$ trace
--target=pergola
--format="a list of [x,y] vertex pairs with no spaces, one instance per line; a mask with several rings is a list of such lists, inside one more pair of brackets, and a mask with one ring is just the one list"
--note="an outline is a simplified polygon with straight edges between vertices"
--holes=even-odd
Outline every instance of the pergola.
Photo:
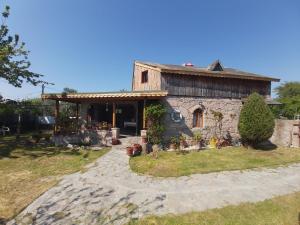
[[[129,92],[110,92],[88,93],[53,93],[43,94],[41,97],[46,100],[56,100],[55,110],[55,114],[56,122],[59,115],[59,101],[74,103],[76,104],[76,118],[79,122],[79,104],[86,103],[104,103],[111,102],[113,107],[112,108],[112,127],[116,129],[116,102],[126,102],[143,101],[143,123],[142,125],[143,129],[146,129],[145,106],[146,107],[147,100],[158,100],[162,98],[167,96],[168,92],[166,91],[133,91]],[[57,131],[57,127],[55,124],[55,132]]]

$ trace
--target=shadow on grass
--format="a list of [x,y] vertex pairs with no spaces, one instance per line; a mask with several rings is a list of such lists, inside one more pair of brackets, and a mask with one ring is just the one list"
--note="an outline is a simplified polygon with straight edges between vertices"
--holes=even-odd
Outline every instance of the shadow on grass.
[[25,157],[36,158],[45,156],[49,157],[57,155],[62,153],[68,155],[80,155],[81,153],[77,151],[73,151],[69,149],[65,148],[61,148],[55,147],[48,142],[44,141],[42,141],[38,143],[33,143],[29,141],[30,137],[30,135],[22,135],[18,141],[16,139],[14,136],[5,137],[1,137],[0,140],[0,159],[5,158],[14,158]]
[[277,145],[274,144],[268,140],[268,141],[263,142],[259,144],[254,147],[252,147],[256,150],[267,151],[271,151],[277,149]]

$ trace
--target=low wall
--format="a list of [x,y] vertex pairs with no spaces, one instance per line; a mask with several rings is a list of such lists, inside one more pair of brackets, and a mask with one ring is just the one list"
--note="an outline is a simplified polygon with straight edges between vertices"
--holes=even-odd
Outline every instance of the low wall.
[[299,123],[299,121],[293,120],[280,119],[276,119],[275,121],[275,125],[274,132],[271,138],[270,139],[271,142],[279,146],[292,147],[300,147],[299,144],[299,137],[296,136],[298,135],[293,135],[293,133],[297,132],[298,134],[298,128],[292,125],[298,123]]

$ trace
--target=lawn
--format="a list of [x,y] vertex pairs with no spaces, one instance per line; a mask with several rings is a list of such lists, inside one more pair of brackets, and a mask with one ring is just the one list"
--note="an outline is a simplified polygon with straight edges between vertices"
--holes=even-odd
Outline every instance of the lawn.
[[236,206],[229,206],[222,208],[209,210],[201,212],[194,212],[178,215],[153,216],[147,217],[138,221],[133,221],[128,224],[133,225],[183,225],[187,224],[192,225],[251,225],[295,225],[300,223],[299,212],[300,214],[300,192],[298,192],[293,194],[282,196],[256,203],[246,203]]
[[14,137],[10,136],[11,137],[0,138],[0,224],[18,213],[26,206],[48,189],[56,184],[60,179],[62,175],[69,174],[84,169],[85,165],[92,162],[110,150],[108,148],[98,151],[93,151],[81,150],[78,152],[72,151],[68,149],[64,149],[41,144],[35,145],[30,145],[27,143],[28,135],[27,135],[21,137],[21,139],[17,144]]
[[288,148],[278,148],[271,150],[260,150],[248,149],[241,147],[227,147],[220,150],[213,149],[196,152],[192,152],[185,154],[179,154],[176,152],[159,152],[159,156],[158,159],[154,159],[151,154],[130,158],[130,166],[133,171],[137,173],[150,175],[160,177],[175,177],[200,173],[205,173],[221,171],[236,170],[265,167],[274,167],[291,163],[300,162],[300,149]]

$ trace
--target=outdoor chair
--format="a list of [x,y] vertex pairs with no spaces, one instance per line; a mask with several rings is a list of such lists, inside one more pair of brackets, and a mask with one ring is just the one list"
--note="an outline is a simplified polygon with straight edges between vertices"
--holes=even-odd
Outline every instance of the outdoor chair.
[[0,132],[1,132],[4,137],[6,133],[10,133],[10,128],[8,127],[3,126],[0,128]]

